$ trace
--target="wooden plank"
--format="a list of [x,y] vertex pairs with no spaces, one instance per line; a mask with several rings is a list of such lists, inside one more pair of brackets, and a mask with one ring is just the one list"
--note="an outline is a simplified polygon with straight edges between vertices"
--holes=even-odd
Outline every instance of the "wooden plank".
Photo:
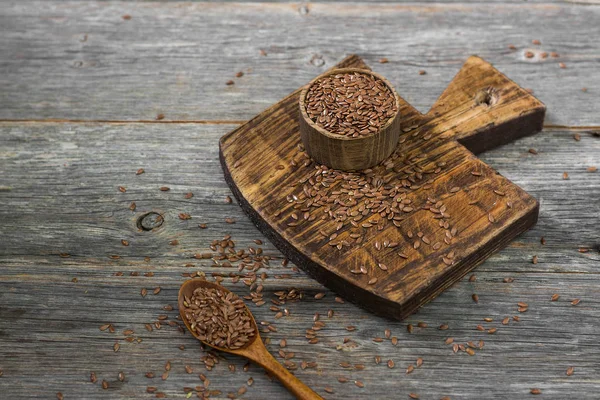
[[[67,119],[76,120],[153,120],[161,113],[168,120],[246,120],[331,66],[349,53],[357,53],[395,85],[401,95],[423,112],[429,108],[469,55],[479,54],[524,87],[531,88],[548,107],[547,123],[562,125],[600,125],[593,98],[600,91],[597,65],[599,45],[593,38],[600,36],[600,7],[558,4],[495,5],[466,3],[417,5],[355,4],[310,4],[310,13],[301,15],[296,4],[126,3],[67,2],[49,1],[5,4],[0,19],[0,86],[0,118],[7,120]],[[557,52],[561,57],[541,59],[541,52]],[[383,56],[390,60],[386,65],[376,63]],[[241,79],[233,77],[239,71],[246,73]],[[533,58],[525,58],[527,50],[535,53]],[[131,14],[132,20],[122,20],[123,14]],[[331,26],[336,24],[345,28],[333,31]],[[532,45],[534,39],[541,40],[542,46]],[[236,80],[233,86],[224,85],[230,79]],[[517,46],[517,51],[510,51],[509,44]]]
[[[545,108],[540,102],[478,57],[471,57],[428,114],[421,114],[399,97],[398,109],[402,119],[401,139],[390,158],[366,172],[338,174],[320,166],[320,162],[306,162],[311,144],[303,135],[302,124],[297,121],[300,89],[246,123],[220,140],[220,156],[226,179],[242,208],[265,235],[286,256],[320,282],[343,297],[377,314],[402,320],[537,222],[539,204],[534,198],[478,160],[467,148],[478,151],[541,130]],[[349,154],[350,148],[341,149],[330,143],[319,143],[313,151],[318,151]],[[363,196],[334,195],[347,188],[348,183],[360,189]],[[339,66],[364,67],[361,59],[353,56],[341,62]],[[478,104],[475,99],[479,93],[491,94],[488,105]],[[362,142],[363,153],[369,144]],[[297,150],[303,144],[307,152]],[[359,145],[355,154],[361,154]]]
[[[264,239],[236,205],[223,202],[229,193],[218,161],[217,139],[236,125],[143,124],[0,123],[0,315],[0,390],[9,399],[50,398],[60,390],[67,398],[152,398],[145,388],[153,385],[173,398],[184,398],[182,387],[201,385],[197,373],[204,372],[211,381],[210,388],[234,393],[250,376],[256,381],[244,398],[290,398],[281,386],[268,380],[256,366],[243,373],[243,360],[230,357],[209,374],[198,360],[202,353],[193,339],[168,326],[149,332],[143,327],[163,314],[174,318],[178,310],[164,312],[163,305],[174,304],[183,273],[198,270],[229,273],[231,268],[209,266],[212,262],[191,258],[195,253],[209,251],[209,242],[230,232],[240,248],[257,247],[252,239]],[[305,301],[287,303],[291,316],[277,320],[266,306],[252,308],[258,319],[275,323],[279,331],[269,334],[274,352],[280,339],[288,338],[288,350],[296,353],[295,361],[317,361],[318,368],[297,369],[296,375],[328,399],[361,397],[384,398],[392,391],[404,399],[411,391],[425,398],[526,398],[531,387],[540,387],[546,399],[594,399],[598,390],[598,301],[599,297],[597,227],[600,204],[589,200],[600,196],[600,174],[585,171],[588,166],[600,164],[600,138],[580,130],[581,141],[572,139],[573,131],[548,130],[482,154],[479,158],[541,200],[539,224],[476,269],[476,281],[462,280],[402,324],[378,318],[352,305],[335,303],[334,295],[298,271],[280,265],[281,254],[267,241],[261,247],[274,258],[264,284],[265,298],[272,299],[276,291],[294,287],[306,292]],[[152,232],[137,232],[135,217],[148,210],[163,210],[166,219],[162,227]],[[483,339],[486,346],[472,358],[443,343],[450,336],[458,343]],[[326,324],[317,345],[307,345],[303,331],[311,327],[315,310]],[[399,346],[371,341],[375,337],[383,337],[386,327],[399,339]],[[108,391],[88,382],[91,370],[111,383]],[[395,369],[373,363],[376,354],[396,362]],[[133,329],[143,343],[126,343],[125,329]],[[228,277],[225,285],[243,295],[248,289],[243,283],[232,284]],[[406,376],[405,369],[420,356],[424,365]],[[365,371],[346,370],[338,363],[365,364]],[[474,329],[478,324],[499,329],[494,336]],[[498,322],[517,313],[522,321],[504,326]],[[174,364],[167,381],[160,378],[167,360]],[[429,325],[407,333],[407,323],[415,325],[421,320]],[[99,326],[113,322],[116,333],[100,332]],[[529,303],[529,311],[519,314],[516,310],[520,300]],[[177,217],[180,212],[191,213],[192,219],[183,221]],[[366,383],[362,390],[352,384],[356,378]],[[127,209],[132,200],[139,204],[135,213]],[[118,371],[125,371],[126,382],[117,381]],[[351,380],[344,385],[336,381],[342,374]],[[574,376],[566,377],[565,370],[574,365]],[[562,295],[556,303],[549,300],[554,292]],[[343,345],[344,337],[349,337],[357,345]],[[193,366],[194,374],[185,374],[184,365]],[[225,217],[235,218],[236,224],[223,224]],[[145,298],[139,294],[142,287],[151,291]],[[575,298],[582,298],[578,307],[568,303]],[[228,363],[234,363],[237,373],[228,372]],[[313,295],[322,291],[327,295],[316,301]],[[157,375],[151,380],[143,375],[150,370]],[[480,295],[478,305],[470,298],[473,293]],[[116,340],[122,345],[117,353],[112,350]],[[195,194],[190,200],[182,197],[189,190]],[[329,395],[323,390],[330,385],[336,393]],[[160,192],[159,186],[171,186],[170,192]],[[325,316],[330,308],[336,312],[330,320]],[[160,285],[162,291],[154,296],[151,290]],[[356,325],[357,331],[347,332],[347,325]],[[449,324],[449,330],[436,329],[440,324]],[[130,246],[122,246],[120,239],[129,239]],[[538,255],[538,264],[531,264],[531,256]],[[137,168],[145,168],[145,174],[135,175]],[[528,153],[528,148],[537,148],[538,155]],[[285,279],[273,279],[279,274],[289,274]],[[196,226],[207,221],[207,230]],[[178,238],[178,247],[167,243]],[[591,250],[580,254],[579,246]],[[561,179],[566,170],[569,180]]]

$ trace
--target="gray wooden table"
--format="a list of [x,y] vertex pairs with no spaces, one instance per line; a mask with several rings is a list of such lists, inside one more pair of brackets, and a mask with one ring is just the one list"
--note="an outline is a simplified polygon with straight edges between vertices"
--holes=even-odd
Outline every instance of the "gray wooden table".
[[[170,398],[186,398],[186,389],[205,386],[198,374],[205,374],[213,398],[226,398],[246,389],[241,399],[291,398],[280,384],[271,381],[258,367],[243,368],[246,361],[225,355],[211,372],[200,359],[208,353],[175,326],[177,310],[165,311],[162,307],[176,304],[177,290],[189,272],[235,274],[237,270],[192,257],[209,250],[212,241],[230,233],[238,248],[259,247],[273,259],[261,279],[267,304],[252,309],[258,320],[273,323],[278,331],[264,334],[277,354],[280,339],[287,338],[286,352],[294,352],[295,374],[327,399],[406,399],[412,393],[422,399],[529,399],[600,399],[600,172],[589,172],[600,165],[600,2],[592,1],[446,1],[432,3],[282,3],[99,2],[55,1],[3,1],[0,7],[0,399],[55,398],[60,391],[66,399],[153,398],[160,392]],[[541,201],[539,224],[476,269],[474,279],[466,278],[402,323],[376,317],[350,304],[336,302],[334,296],[291,264],[283,266],[281,254],[262,237],[236,204],[227,204],[228,191],[218,160],[218,138],[351,53],[356,53],[389,79],[409,102],[425,112],[471,53],[482,56],[523,86],[531,89],[548,107],[545,131],[481,155],[483,160]],[[290,315],[277,320],[268,305],[278,292],[293,288],[304,293],[304,300],[285,303]],[[139,231],[138,218],[151,210],[165,216],[160,229]],[[325,325],[318,333],[319,343],[310,345],[304,336],[317,311]],[[452,346],[481,340],[486,344],[472,357]],[[227,276],[223,284],[244,296],[248,286]],[[372,341],[388,328],[399,343]],[[476,329],[478,325],[498,328],[494,336]],[[530,304],[527,313],[517,313],[518,301]],[[421,357],[423,366],[405,373]],[[162,380],[167,360],[173,367]],[[93,371],[99,381],[89,382]],[[542,395],[529,394],[536,387]]]

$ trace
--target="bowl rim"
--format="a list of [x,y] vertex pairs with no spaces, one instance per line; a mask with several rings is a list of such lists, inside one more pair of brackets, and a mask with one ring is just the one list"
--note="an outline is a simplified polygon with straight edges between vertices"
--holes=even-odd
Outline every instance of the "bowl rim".
[[[379,74],[368,69],[358,68],[337,68],[324,73],[316,77],[303,87],[300,94],[299,101],[299,105],[301,116],[309,126],[317,131],[321,134],[327,137],[338,140],[345,140],[352,141],[375,137],[381,134],[390,126],[398,116],[400,112],[400,105],[399,96],[394,87],[386,78]],[[370,75],[380,80],[386,85],[393,95],[397,110],[379,129],[378,131],[372,134],[358,137],[353,137],[333,133],[318,125],[308,116],[306,109],[306,98],[309,88],[317,81],[325,77],[342,73],[350,73],[355,72]]]

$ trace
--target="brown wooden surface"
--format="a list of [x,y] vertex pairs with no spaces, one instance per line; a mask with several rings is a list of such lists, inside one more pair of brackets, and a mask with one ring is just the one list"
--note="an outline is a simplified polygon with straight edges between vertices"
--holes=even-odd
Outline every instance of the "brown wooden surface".
[[[309,196],[307,179],[315,177],[315,163],[302,155],[297,108],[299,90],[221,139],[221,157],[226,179],[241,205],[263,233],[273,241],[284,254],[322,283],[349,300],[378,314],[397,319],[405,318],[536,222],[539,206],[535,199],[479,161],[456,140],[470,144],[478,151],[541,130],[545,107],[535,98],[478,57],[470,57],[429,113],[423,116],[399,97],[402,131],[398,147],[390,157],[372,170],[382,186],[374,193],[379,197],[385,186],[394,191],[372,207],[379,211],[352,218],[334,218],[326,215],[328,209],[334,212],[343,206],[347,213],[371,208],[372,196],[366,196],[349,206],[324,202],[316,207],[309,204],[317,194]],[[348,180],[369,175],[371,170],[353,173],[327,187],[325,192],[339,191]],[[353,55],[340,63],[339,67],[366,67],[360,58]],[[400,207],[396,200],[402,195],[409,202]],[[380,206],[389,204],[389,212],[382,213]],[[386,242],[398,245],[383,249]],[[387,265],[387,270],[379,269],[379,264]]]

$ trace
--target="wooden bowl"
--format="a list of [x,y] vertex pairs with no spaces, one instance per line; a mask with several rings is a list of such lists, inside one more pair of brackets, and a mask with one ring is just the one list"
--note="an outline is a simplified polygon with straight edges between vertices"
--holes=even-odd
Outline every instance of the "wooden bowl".
[[[369,70],[354,68],[343,68],[331,71],[321,75],[314,79],[301,91],[299,103],[300,112],[299,121],[300,135],[306,151],[314,160],[331,168],[343,170],[359,170],[369,168],[379,163],[390,155],[396,148],[400,133],[399,97],[392,85],[382,76]],[[396,103],[397,109],[396,113],[374,134],[355,138],[330,132],[319,126],[309,118],[306,110],[305,103],[308,90],[317,80],[327,76],[355,72],[370,75],[382,81],[389,89],[393,95]]]

